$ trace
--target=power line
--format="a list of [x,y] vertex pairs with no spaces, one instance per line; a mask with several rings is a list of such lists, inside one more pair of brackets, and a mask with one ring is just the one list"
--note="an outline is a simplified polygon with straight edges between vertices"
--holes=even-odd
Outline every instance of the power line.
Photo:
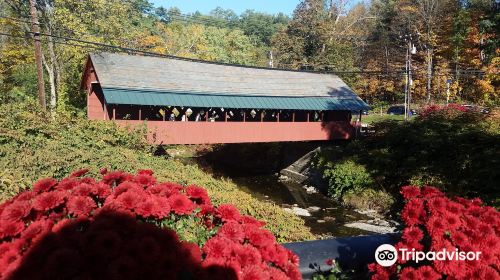
[[[300,70],[285,68],[280,69],[278,68],[271,68],[236,64],[216,62],[170,55],[119,46],[96,42],[50,34],[40,33],[40,36],[51,37],[65,41],[54,41],[54,43],[80,47],[85,48],[90,48],[100,50],[109,50],[111,49],[123,51],[129,53],[133,53],[156,57],[163,57],[173,59],[188,61],[211,64],[259,69],[287,71],[312,73],[329,74],[364,74],[382,76],[390,76],[390,74],[405,74],[403,70],[380,71],[376,70]],[[481,70],[473,69],[469,70],[459,69],[460,75],[482,75],[486,73]],[[15,35],[0,32],[1,35],[27,39],[31,39],[31,37]],[[449,76],[445,74],[438,74],[434,72],[433,76]],[[67,43],[67,41],[74,41],[82,44]],[[453,69],[449,70],[450,74],[457,71]],[[425,75],[425,73],[415,73],[415,75]],[[281,64],[284,65],[292,65],[290,64]],[[34,32],[26,32],[32,34]]]

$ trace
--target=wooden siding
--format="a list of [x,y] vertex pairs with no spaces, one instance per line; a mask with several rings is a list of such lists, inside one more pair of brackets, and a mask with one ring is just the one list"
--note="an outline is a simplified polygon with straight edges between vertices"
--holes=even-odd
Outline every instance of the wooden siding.
[[115,120],[120,126],[132,128],[143,124],[147,125],[149,132],[148,139],[150,143],[161,144],[204,144],[227,143],[285,142],[306,141],[324,141],[338,139],[348,139],[352,137],[354,133],[354,128],[349,122],[343,121],[317,122],[217,122],[186,122],[152,121],[124,120]]

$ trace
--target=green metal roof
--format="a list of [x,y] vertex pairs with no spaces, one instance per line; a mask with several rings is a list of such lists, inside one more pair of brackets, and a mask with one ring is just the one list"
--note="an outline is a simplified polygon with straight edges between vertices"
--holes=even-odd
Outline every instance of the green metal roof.
[[256,109],[273,109],[306,110],[348,110],[356,111],[369,109],[369,106],[358,97],[354,98],[324,97],[298,97],[276,96],[258,96],[231,94],[221,94],[201,92],[200,93],[142,89],[117,88],[103,87],[103,92],[105,97],[106,103],[111,104],[145,105],[156,106],[180,106],[203,107],[239,108]]

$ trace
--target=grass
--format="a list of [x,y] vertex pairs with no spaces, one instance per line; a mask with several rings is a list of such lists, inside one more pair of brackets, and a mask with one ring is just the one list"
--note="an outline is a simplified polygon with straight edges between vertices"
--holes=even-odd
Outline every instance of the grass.
[[[373,114],[369,115],[363,115],[362,118],[362,123],[371,124],[378,122],[390,120],[398,121],[402,121],[404,120],[404,116],[402,115],[395,115],[381,114],[383,115],[377,114]],[[360,116],[353,116],[353,121],[354,121]]]

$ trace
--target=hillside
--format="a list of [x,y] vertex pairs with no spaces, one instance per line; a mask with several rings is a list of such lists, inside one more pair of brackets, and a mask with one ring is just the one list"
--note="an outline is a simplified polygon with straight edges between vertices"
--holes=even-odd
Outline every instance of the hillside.
[[97,177],[101,168],[133,172],[139,169],[152,169],[160,181],[172,181],[188,185],[193,184],[205,187],[216,204],[225,203],[234,203],[242,212],[267,222],[266,226],[281,242],[311,239],[312,235],[301,219],[284,211],[276,205],[258,201],[249,194],[237,189],[236,185],[228,181],[216,179],[196,167],[185,165],[174,159],[153,155],[154,147],[149,146],[142,140],[140,131],[130,132],[118,128],[112,123],[89,121],[82,117],[71,118],[62,116],[52,119],[46,114],[38,112],[37,106],[29,104],[1,104],[0,109],[0,158],[0,200],[5,200],[41,177],[63,178],[75,170],[82,168],[89,168],[91,174]]

